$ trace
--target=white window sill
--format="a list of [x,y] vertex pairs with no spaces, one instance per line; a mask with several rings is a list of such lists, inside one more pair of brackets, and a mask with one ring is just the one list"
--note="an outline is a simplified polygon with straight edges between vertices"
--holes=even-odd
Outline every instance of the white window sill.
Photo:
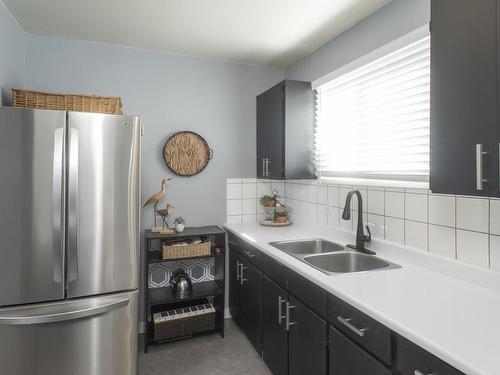
[[368,179],[356,178],[334,177],[320,177],[321,183],[326,183],[344,185],[356,185],[369,186],[386,187],[401,188],[424,189],[429,190],[429,182],[402,181],[394,180],[384,180]]

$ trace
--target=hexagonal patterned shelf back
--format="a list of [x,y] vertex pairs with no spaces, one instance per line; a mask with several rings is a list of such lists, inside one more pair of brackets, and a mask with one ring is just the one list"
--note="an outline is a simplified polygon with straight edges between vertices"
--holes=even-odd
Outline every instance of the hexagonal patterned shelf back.
[[215,260],[212,258],[204,258],[199,259],[168,261],[149,265],[149,272],[148,283],[150,288],[164,287],[169,285],[169,281],[174,271],[178,269],[181,269],[189,275],[193,283],[214,280],[215,274]]

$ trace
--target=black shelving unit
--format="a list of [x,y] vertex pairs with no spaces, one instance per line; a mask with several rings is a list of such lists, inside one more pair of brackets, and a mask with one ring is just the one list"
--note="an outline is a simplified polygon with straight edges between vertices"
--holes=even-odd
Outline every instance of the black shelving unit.
[[[149,345],[162,343],[192,336],[186,336],[160,341],[154,340],[154,329],[153,314],[157,312],[189,305],[193,303],[197,303],[201,300],[208,298],[213,301],[213,305],[216,311],[216,317],[215,330],[224,338],[224,316],[225,294],[224,290],[225,280],[225,254],[226,234],[220,227],[214,226],[184,228],[184,232],[171,235],[165,235],[151,232],[151,230],[145,230],[145,236],[146,262],[144,263],[145,281],[145,304],[144,308],[146,320],[144,343],[144,350],[146,354]],[[149,264],[180,260],[185,261],[202,258],[214,258],[214,280],[193,283],[193,291],[189,296],[181,297],[175,295],[171,286],[153,288],[149,288]],[[162,259],[162,243],[169,243],[194,238],[203,238],[211,241],[211,255],[172,259]]]

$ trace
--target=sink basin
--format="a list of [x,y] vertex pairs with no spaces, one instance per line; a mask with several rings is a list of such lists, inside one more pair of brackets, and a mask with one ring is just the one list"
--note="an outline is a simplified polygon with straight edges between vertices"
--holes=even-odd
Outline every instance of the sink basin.
[[270,242],[269,244],[274,247],[278,249],[288,253],[292,255],[307,255],[329,253],[344,250],[344,246],[326,240],[320,239],[307,239],[305,240],[282,241],[274,242]]
[[340,252],[342,253],[320,254],[322,255],[307,256],[303,258],[304,262],[328,274],[335,274],[354,273],[378,270],[400,268],[400,266],[390,262],[381,259],[375,256],[354,252]]

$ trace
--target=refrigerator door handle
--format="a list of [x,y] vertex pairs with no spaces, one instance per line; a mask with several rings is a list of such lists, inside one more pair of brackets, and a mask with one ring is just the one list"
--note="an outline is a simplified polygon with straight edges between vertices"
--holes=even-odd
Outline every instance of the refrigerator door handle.
[[52,225],[54,268],[54,281],[59,282],[63,282],[63,276],[62,272],[63,268],[63,240],[64,242],[63,233],[64,228],[63,219],[63,192],[64,178],[63,172],[64,132],[64,128],[56,128],[54,135],[53,175],[52,210],[53,214]]
[[69,141],[69,157],[68,180],[68,262],[68,273],[69,281],[75,281],[78,277],[78,214],[78,185],[79,163],[79,134],[78,129],[70,128]]
[[[0,325],[28,325],[52,323],[80,319],[101,314],[107,313],[129,304],[131,298],[122,298],[106,299],[100,302],[96,302],[95,300],[91,300],[83,304],[79,304],[75,309],[71,304],[64,304],[60,307],[53,305],[49,307],[40,307],[40,312],[36,313],[37,308],[30,308],[29,311],[33,311],[33,313],[22,314],[22,309],[11,309],[9,313],[0,313]],[[44,308],[47,312],[43,313]]]

